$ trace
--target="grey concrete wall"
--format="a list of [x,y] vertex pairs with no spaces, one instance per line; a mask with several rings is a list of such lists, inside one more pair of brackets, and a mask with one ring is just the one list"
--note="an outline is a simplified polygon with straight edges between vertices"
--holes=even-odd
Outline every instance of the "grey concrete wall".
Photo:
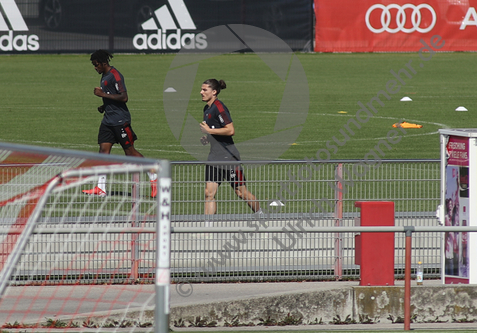
[[[325,324],[334,323],[382,323],[403,322],[404,314],[404,287],[400,286],[370,287],[347,287],[322,291],[270,296],[248,299],[175,307],[171,309],[171,325],[182,322],[187,326],[191,323],[201,319],[204,324],[214,322],[219,326],[226,324],[245,325],[249,324],[258,325],[268,322],[312,324],[321,323]],[[415,286],[411,288],[411,315],[413,323],[454,322],[477,321],[477,286],[469,285],[445,286]]]

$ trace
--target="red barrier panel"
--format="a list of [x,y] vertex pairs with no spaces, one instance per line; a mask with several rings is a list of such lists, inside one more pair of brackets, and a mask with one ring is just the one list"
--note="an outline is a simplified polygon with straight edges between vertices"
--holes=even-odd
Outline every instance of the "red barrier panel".
[[347,0],[335,1],[315,0],[315,11],[316,17],[315,52],[410,52],[419,51],[423,46],[421,40],[428,41],[434,36],[440,36],[444,42],[439,51],[477,51],[477,0],[387,0]]
[[[394,233],[372,233],[368,232],[355,236],[355,263],[360,266],[360,286],[394,286]],[[361,208],[359,225],[363,226],[394,226],[394,202],[367,201],[369,202],[355,202],[355,207]]]

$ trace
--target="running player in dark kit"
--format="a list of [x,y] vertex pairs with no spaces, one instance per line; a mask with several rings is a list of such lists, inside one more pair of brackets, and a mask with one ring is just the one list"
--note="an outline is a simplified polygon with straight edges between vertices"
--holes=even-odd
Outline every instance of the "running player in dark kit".
[[[131,126],[131,116],[127,106],[128,96],[123,75],[115,68],[108,63],[114,57],[106,51],[102,50],[98,50],[91,55],[90,59],[96,71],[102,75],[101,80],[101,87],[94,87],[94,95],[102,98],[103,104],[97,109],[103,116],[98,135],[99,153],[110,154],[113,144],[119,143],[127,156],[145,157],[135,149],[134,142],[138,139]],[[106,196],[106,175],[100,175],[97,187],[90,190],[83,190],[84,193],[91,195]],[[151,197],[156,197],[157,193],[157,175],[152,173],[148,173],[151,183]]]
[[[203,121],[200,125],[201,131],[207,135],[201,138],[202,144],[211,144],[208,161],[240,161],[240,155],[234,144],[232,137],[235,133],[234,126],[228,109],[217,97],[221,90],[226,88],[226,84],[223,80],[209,79],[202,84],[200,93],[203,101],[207,103],[204,108]],[[256,198],[246,187],[246,182],[241,165],[237,163],[234,165],[206,165],[206,169],[205,178],[206,182],[205,197],[205,215],[215,214],[217,208],[215,197],[218,187],[223,180],[228,181],[236,193],[241,199],[245,200],[254,213],[261,213],[260,205]]]

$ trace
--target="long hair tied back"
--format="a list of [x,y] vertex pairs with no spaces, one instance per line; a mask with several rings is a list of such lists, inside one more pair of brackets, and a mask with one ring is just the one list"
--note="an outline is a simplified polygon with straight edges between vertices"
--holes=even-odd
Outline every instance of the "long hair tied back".
[[217,92],[216,96],[217,95],[219,94],[221,90],[226,89],[226,84],[224,80],[219,80],[219,81],[215,79],[209,79],[205,81],[202,83],[210,86],[212,90],[216,90]]

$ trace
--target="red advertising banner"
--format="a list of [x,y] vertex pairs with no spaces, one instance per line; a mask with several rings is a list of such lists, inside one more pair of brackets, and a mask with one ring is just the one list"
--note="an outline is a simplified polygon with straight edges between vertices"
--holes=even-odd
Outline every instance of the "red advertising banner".
[[315,52],[410,52],[419,51],[423,46],[420,39],[428,41],[434,36],[439,36],[444,42],[438,51],[477,51],[477,0],[359,0],[345,0],[337,1],[315,0],[316,23],[315,28]]
[[466,137],[453,136],[449,136],[447,145],[446,146],[446,151],[448,156],[447,163],[448,165],[465,166],[469,166],[469,139]]

